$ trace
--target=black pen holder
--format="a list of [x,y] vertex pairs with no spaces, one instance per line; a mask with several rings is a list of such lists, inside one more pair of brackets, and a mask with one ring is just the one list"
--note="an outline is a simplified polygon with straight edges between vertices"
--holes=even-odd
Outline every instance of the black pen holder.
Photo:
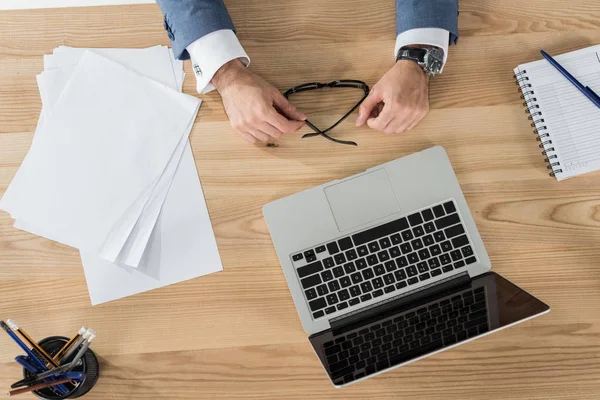
[[[67,389],[67,393],[62,393],[52,388],[46,388],[31,392],[39,398],[47,400],[74,399],[82,396],[89,392],[97,382],[99,375],[99,363],[97,358],[93,351],[88,348],[81,358],[82,363],[78,366],[74,367],[72,371],[77,372],[83,372],[84,375],[83,380],[75,383],[67,383],[63,384]],[[57,336],[42,339],[39,344],[49,355],[54,356],[69,340],[69,338]],[[33,374],[24,369],[24,377],[27,378]],[[63,364],[70,361],[75,357],[76,352],[72,355]]]

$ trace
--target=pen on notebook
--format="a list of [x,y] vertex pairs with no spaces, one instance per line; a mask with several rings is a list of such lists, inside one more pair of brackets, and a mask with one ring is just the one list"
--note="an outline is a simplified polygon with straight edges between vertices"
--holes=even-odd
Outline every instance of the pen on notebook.
[[600,108],[600,98],[589,86],[585,86],[574,77],[556,61],[556,60],[543,50],[539,51],[549,63],[554,67],[579,90],[598,107]]
[[84,326],[83,326],[74,337],[67,342],[59,351],[56,355],[54,355],[53,359],[60,364],[61,360],[63,357],[81,337],[87,330],[88,329]]
[[54,360],[45,350],[40,347],[36,341],[31,338],[28,334],[21,329],[15,321],[8,319],[6,323],[10,328],[12,330],[16,332],[22,337],[25,342],[26,342],[39,354],[50,364],[55,367],[59,366],[59,363]]
[[19,389],[13,390],[6,393],[8,397],[24,393],[26,393],[42,389],[59,385],[67,383],[71,380],[66,378],[55,381],[42,383],[35,385]]

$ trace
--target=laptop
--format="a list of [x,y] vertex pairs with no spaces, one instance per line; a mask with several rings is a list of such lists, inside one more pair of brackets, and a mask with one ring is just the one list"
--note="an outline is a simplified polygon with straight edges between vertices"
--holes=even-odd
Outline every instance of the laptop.
[[547,305],[491,270],[491,263],[445,150],[437,146],[378,166],[342,180],[338,180],[265,204],[263,213],[304,330],[333,385],[339,387],[357,382],[548,312]]

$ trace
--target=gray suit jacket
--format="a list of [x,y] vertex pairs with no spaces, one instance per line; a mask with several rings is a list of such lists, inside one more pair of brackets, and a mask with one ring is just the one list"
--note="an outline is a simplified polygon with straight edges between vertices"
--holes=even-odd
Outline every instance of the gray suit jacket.
[[[165,17],[164,26],[171,41],[175,56],[182,59],[190,59],[186,47],[198,39],[216,30],[227,29],[235,30],[233,23],[222,0],[156,0]],[[416,28],[440,28],[450,31],[449,44],[457,43],[458,35],[458,0],[396,0],[396,35],[408,30]]]

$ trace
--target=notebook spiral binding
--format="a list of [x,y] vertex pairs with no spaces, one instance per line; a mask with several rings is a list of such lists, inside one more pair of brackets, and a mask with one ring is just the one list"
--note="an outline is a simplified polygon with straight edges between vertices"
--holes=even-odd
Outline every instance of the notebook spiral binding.
[[525,100],[522,105],[526,108],[525,112],[529,115],[528,119],[532,121],[531,126],[535,135],[540,143],[539,147],[544,150],[541,153],[547,157],[543,160],[548,164],[548,169],[552,171],[549,175],[554,177],[556,174],[564,172],[563,171],[555,153],[555,149],[552,145],[552,141],[546,125],[544,125],[545,121],[537,103],[537,99],[535,93],[532,89],[532,85],[528,83],[529,79],[527,75],[527,71],[524,70],[514,75],[514,77],[521,93],[521,99]]

